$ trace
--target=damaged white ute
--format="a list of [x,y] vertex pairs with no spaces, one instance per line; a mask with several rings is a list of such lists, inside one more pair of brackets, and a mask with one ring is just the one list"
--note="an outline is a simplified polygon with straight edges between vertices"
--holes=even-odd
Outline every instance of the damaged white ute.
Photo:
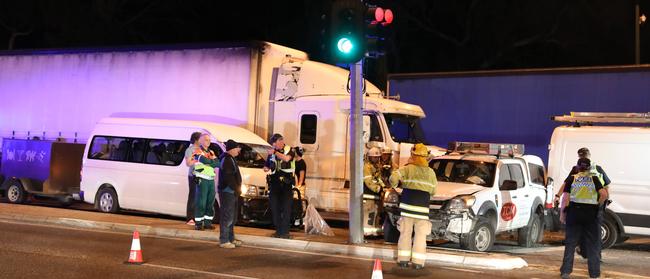
[[[436,192],[431,198],[429,218],[433,225],[429,240],[442,239],[458,243],[462,248],[477,251],[489,251],[493,246],[496,234],[507,231],[517,231],[519,244],[526,247],[531,247],[542,240],[547,212],[553,201],[552,180],[546,183],[546,173],[541,158],[531,155],[523,155],[524,145],[457,142],[452,142],[447,155],[437,157],[430,161],[429,166],[435,171],[438,181]],[[384,206],[387,213],[384,231],[386,239],[394,241],[399,233],[395,227],[396,221],[399,217],[399,191],[387,191],[384,197]]]

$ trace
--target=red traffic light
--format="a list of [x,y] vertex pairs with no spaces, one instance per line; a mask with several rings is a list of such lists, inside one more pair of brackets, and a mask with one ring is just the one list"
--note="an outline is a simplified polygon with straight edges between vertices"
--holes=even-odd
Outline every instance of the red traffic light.
[[383,16],[384,22],[381,24],[385,26],[390,24],[392,23],[394,18],[393,19],[393,14],[391,10],[389,9],[385,9],[387,10],[383,11]]
[[384,11],[385,10],[380,7],[371,7],[367,9],[366,20],[371,22],[369,23],[373,24],[381,23],[384,19]]

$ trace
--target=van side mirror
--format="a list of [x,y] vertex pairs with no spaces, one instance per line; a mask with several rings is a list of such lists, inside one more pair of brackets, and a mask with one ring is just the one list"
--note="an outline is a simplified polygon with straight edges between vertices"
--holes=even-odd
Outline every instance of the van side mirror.
[[501,186],[500,185],[500,190],[505,191],[510,191],[518,189],[517,182],[513,180],[504,180]]

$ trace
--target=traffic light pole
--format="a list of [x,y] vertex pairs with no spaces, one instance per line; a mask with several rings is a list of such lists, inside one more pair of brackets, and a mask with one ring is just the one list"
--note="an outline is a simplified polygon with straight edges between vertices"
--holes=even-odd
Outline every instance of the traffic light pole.
[[363,147],[362,143],[363,121],[362,109],[363,95],[362,91],[363,83],[362,63],[363,59],[350,65],[351,84],[350,93],[350,121],[349,125],[350,129],[350,187],[349,214],[349,242],[352,244],[361,244],[364,240],[362,211],[363,185]]

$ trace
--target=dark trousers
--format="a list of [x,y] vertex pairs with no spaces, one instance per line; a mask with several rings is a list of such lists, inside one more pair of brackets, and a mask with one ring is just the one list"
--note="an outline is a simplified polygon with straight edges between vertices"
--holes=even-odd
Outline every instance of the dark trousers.
[[237,221],[237,211],[238,213],[237,198],[234,193],[219,192],[219,201],[220,209],[219,213],[220,235],[219,239],[221,244],[224,244],[230,242],[234,242],[235,239],[234,234],[234,226]]
[[288,236],[289,234],[290,223],[293,198],[293,192],[290,185],[287,185],[283,183],[279,183],[275,184],[271,184],[269,196],[273,222],[276,229],[276,236]]
[[[603,222],[605,209],[605,205],[601,205],[600,207],[599,205],[599,209],[597,217],[598,225],[599,229],[598,230],[598,239],[602,239],[602,232],[600,228],[601,227]],[[587,258],[586,250],[586,246],[587,242],[586,242],[584,237],[580,239],[579,244],[580,250],[580,254],[583,258]],[[602,248],[599,254],[599,258],[603,259],[602,258]]]
[[187,201],[186,214],[187,220],[193,220],[194,218],[194,214],[195,194],[196,184],[195,177],[190,175],[189,177],[188,175],[188,183],[189,189]]
[[575,253],[575,249],[581,239],[585,240],[585,250],[588,260],[588,269],[590,277],[600,277],[600,262],[601,240],[599,236],[600,229],[598,219],[598,209],[583,206],[569,205],[566,220],[565,248],[564,252],[563,263],[560,270],[562,274],[569,274],[572,272]]

